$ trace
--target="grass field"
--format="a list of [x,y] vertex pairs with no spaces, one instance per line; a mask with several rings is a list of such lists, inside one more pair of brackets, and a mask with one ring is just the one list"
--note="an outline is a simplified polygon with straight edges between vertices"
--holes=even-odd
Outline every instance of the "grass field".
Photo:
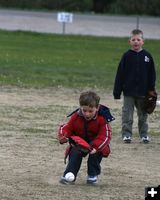
[[[114,78],[118,63],[123,52],[129,48],[127,38],[89,37],[91,36],[56,35],[25,32],[14,32],[0,31],[0,85],[10,85],[22,87],[36,87],[40,88],[43,87],[62,86],[74,88],[81,88],[86,87],[97,88],[107,88],[112,89]],[[157,72],[157,86],[159,89],[160,83],[160,61],[159,52],[160,40],[147,40],[144,47],[151,52],[155,60]]]

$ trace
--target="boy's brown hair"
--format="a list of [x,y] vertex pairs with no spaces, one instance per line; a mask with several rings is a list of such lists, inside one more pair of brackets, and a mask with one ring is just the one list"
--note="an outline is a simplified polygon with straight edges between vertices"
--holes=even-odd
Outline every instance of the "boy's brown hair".
[[95,92],[91,91],[87,91],[82,93],[81,94],[79,100],[80,107],[81,106],[88,106],[93,108],[94,107],[98,108],[100,100],[100,98]]
[[131,31],[131,37],[134,35],[141,35],[143,39],[143,31],[139,29],[135,29]]

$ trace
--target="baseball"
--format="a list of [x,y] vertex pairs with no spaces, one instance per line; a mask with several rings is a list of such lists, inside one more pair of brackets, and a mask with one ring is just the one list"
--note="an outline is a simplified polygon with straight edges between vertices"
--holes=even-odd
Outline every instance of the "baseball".
[[74,181],[75,177],[73,173],[72,172],[68,172],[65,176],[66,180],[70,182]]

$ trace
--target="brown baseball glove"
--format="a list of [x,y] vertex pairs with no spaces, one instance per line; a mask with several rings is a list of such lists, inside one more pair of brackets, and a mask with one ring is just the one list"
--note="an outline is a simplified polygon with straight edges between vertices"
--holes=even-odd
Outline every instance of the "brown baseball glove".
[[148,92],[148,93],[144,99],[144,107],[143,107],[145,112],[149,114],[153,113],[154,109],[155,110],[157,98],[157,94],[156,91],[152,91]]
[[82,155],[85,156],[91,151],[91,146],[82,138],[78,136],[72,136],[69,138],[69,142],[72,146],[76,147],[79,152],[81,152]]

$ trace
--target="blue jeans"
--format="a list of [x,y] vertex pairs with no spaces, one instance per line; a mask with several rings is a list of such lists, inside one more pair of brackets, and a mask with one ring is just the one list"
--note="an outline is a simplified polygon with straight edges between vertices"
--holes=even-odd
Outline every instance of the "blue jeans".
[[[75,176],[76,177],[78,173],[81,166],[81,165],[83,158],[82,154],[74,147],[73,146],[69,154],[69,161],[67,165],[66,170],[64,172],[64,177],[67,172],[72,172]],[[100,174],[101,172],[101,168],[100,164],[102,160],[102,156],[103,157],[101,153],[96,153],[94,154],[90,154],[88,155],[87,166],[87,172],[89,176],[95,176]]]

